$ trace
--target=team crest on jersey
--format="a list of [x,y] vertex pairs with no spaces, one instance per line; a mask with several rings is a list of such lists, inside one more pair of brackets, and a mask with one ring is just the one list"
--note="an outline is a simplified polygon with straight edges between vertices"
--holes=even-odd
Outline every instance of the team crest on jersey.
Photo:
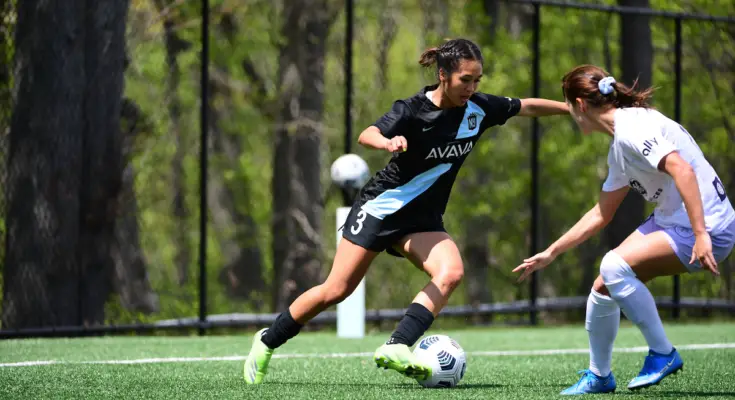
[[727,196],[726,195],[724,186],[718,177],[716,177],[713,182],[713,184],[716,190],[716,192],[720,200],[723,201],[725,200]]
[[638,181],[634,179],[630,179],[629,183],[632,188],[637,191],[640,195],[645,197],[647,193],[647,192],[643,186]]
[[468,117],[468,126],[469,130],[473,130],[476,128],[477,124],[477,114],[475,113],[471,113]]

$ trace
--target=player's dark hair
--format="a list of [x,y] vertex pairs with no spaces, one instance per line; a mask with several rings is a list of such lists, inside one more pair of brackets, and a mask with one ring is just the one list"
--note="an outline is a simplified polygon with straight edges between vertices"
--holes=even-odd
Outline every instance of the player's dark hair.
[[437,65],[436,76],[438,80],[440,70],[444,70],[445,74],[449,75],[456,70],[462,60],[476,60],[483,64],[483,59],[481,51],[475,43],[469,40],[460,38],[446,41],[445,43],[438,47],[429,48],[422,53],[419,62],[421,66],[428,68],[435,64]]
[[635,107],[650,108],[649,101],[653,93],[653,88],[637,89],[638,79],[629,87],[614,80],[606,70],[593,65],[580,65],[569,72],[562,78],[562,86],[564,98],[574,103],[577,98],[582,98],[592,105],[598,107],[614,107],[618,108]]

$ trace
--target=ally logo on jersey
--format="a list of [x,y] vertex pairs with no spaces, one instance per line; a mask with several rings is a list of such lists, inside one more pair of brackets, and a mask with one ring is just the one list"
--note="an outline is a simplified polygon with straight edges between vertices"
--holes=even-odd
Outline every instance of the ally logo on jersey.
[[645,157],[646,156],[650,155],[653,150],[654,145],[658,145],[658,142],[656,138],[653,138],[649,140],[644,140],[643,145],[642,153]]

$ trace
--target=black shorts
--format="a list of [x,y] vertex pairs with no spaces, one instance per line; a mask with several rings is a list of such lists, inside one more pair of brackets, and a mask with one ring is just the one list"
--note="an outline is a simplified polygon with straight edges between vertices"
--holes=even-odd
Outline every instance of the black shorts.
[[420,232],[446,232],[441,216],[423,217],[415,217],[402,213],[394,214],[381,220],[367,213],[355,204],[348,215],[342,228],[342,236],[357,245],[366,249],[377,252],[385,251],[390,254],[397,257],[404,257],[392,247],[399,242],[402,238],[410,234]]

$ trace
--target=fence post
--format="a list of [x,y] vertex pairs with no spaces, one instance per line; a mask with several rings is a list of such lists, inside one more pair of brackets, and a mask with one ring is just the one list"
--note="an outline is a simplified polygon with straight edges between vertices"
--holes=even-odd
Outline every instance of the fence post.
[[[682,81],[681,77],[682,61],[682,18],[675,18],[675,25],[675,93],[674,118],[676,122],[681,123],[681,95]],[[673,275],[673,302],[672,317],[675,319],[679,319],[680,315],[680,275]]]
[[200,189],[200,221],[199,254],[199,335],[206,334],[207,306],[206,252],[207,235],[206,235],[208,208],[207,204],[208,154],[208,84],[209,44],[209,0],[202,0],[201,7],[201,36],[202,46],[200,58],[201,62],[200,93]]
[[[539,153],[540,129],[538,117],[534,117],[532,121],[531,160],[531,196],[530,200],[531,214],[531,223],[530,256],[538,253],[539,224]],[[533,82],[533,90],[532,97],[536,98],[540,97],[540,15],[541,9],[540,4],[534,3],[533,31],[533,64],[532,68]],[[536,306],[537,302],[537,289],[538,285],[537,278],[538,273],[534,272],[531,277],[530,284],[530,324],[535,325],[538,323]]]

